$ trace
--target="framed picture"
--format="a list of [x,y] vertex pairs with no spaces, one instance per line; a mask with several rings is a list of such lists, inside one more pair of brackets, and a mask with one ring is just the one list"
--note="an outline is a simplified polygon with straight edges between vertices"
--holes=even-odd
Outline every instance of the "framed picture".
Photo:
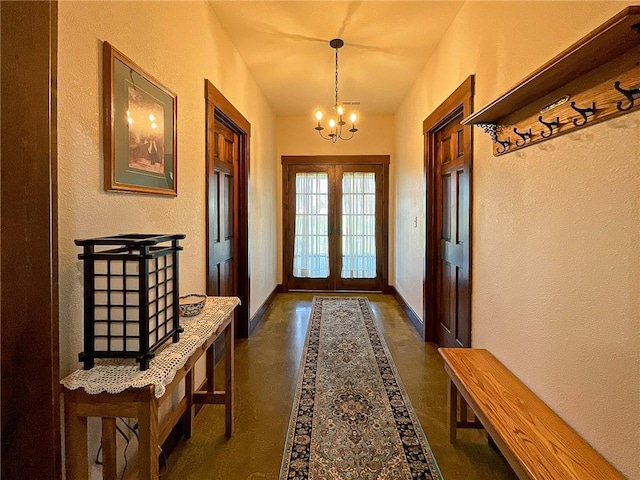
[[161,84],[127,57],[105,41],[103,46],[104,147],[105,159],[104,167],[105,190],[160,194],[177,196],[177,96]]

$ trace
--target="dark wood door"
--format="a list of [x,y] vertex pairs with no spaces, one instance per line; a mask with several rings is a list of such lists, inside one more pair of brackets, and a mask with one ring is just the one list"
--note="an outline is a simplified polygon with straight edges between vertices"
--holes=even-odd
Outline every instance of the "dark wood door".
[[249,146],[251,134],[251,126],[247,119],[234,107],[210,81],[204,80],[206,131],[206,155],[205,171],[206,185],[206,243],[207,295],[217,295],[221,292],[232,291],[242,302],[235,310],[236,324],[236,335],[241,338],[247,338],[257,323],[250,320],[250,292],[248,230],[248,208],[250,159]]
[[387,268],[387,165],[339,164],[288,165],[283,169],[285,190],[283,195],[285,220],[284,290],[356,290],[385,291]]
[[437,272],[437,340],[439,345],[451,347],[456,346],[470,346],[469,301],[469,260],[468,256],[469,226],[469,164],[465,150],[465,127],[459,123],[463,116],[459,115],[435,134],[436,162],[436,192],[438,208],[437,215],[437,230],[440,235]]
[[208,247],[210,253],[208,257],[207,294],[215,296],[229,296],[237,294],[234,256],[237,222],[235,213],[237,209],[236,200],[236,169],[238,157],[238,135],[220,122],[215,122],[213,137],[213,161],[208,164]]

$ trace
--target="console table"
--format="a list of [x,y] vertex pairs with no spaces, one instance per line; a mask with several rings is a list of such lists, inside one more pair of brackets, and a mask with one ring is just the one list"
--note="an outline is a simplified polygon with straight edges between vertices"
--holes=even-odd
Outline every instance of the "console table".
[[[95,367],[89,370],[78,370],[61,380],[65,415],[65,435],[66,479],[88,480],[87,417],[102,417],[103,479],[116,480],[118,474],[116,464],[116,418],[138,418],[138,478],[142,480],[159,479],[158,462],[159,448],[179,420],[184,419],[185,437],[190,438],[195,404],[225,404],[225,433],[228,438],[233,434],[234,349],[234,310],[240,300],[235,297],[208,297],[201,314],[194,317],[180,319],[184,330],[178,343],[169,343],[150,361],[149,370],[140,371],[135,362],[128,359],[97,361]],[[216,391],[214,387],[215,341],[225,331],[225,391]],[[183,379],[185,380],[185,397],[160,421],[158,417],[159,407],[166,402]],[[195,391],[193,366],[206,351],[206,375],[205,390]]]

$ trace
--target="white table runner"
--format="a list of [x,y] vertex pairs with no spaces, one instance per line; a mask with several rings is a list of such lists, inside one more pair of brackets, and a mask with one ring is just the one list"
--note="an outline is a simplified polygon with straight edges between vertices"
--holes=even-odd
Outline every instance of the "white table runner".
[[140,388],[150,385],[155,385],[155,395],[158,399],[165,393],[166,387],[174,378],[178,370],[182,368],[193,353],[207,341],[212,335],[216,333],[227,316],[231,314],[240,301],[237,297],[208,297],[202,313],[194,317],[181,317],[181,325],[184,329],[177,343],[167,342],[150,362],[148,370],[140,371],[136,359],[96,359],[96,365],[90,370],[77,370],[59,382],[71,391],[82,387],[88,394],[96,394],[104,392],[113,393],[119,393],[131,387]]

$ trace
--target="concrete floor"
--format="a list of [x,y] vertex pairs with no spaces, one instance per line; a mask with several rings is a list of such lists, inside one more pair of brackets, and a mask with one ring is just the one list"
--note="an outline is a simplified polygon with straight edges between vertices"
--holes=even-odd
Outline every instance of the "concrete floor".
[[[169,458],[167,470],[162,476],[162,480],[221,480],[278,479],[281,461],[307,328],[313,294],[288,293],[279,294],[250,338],[238,341],[236,345],[236,421],[234,437],[227,439],[224,435],[224,412],[222,406],[205,406],[195,420],[193,438],[182,441]],[[446,396],[447,378],[439,355],[433,345],[424,343],[393,297],[380,294],[367,294],[400,375],[445,479],[456,480],[497,480],[517,478],[501,455],[487,444],[484,432],[472,430],[460,430],[458,444],[450,445],[446,431]]]

